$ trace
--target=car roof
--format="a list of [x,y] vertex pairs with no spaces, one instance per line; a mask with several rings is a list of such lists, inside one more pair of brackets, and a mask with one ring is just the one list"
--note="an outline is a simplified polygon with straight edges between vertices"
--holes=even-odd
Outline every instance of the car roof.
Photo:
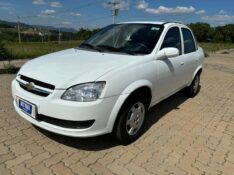
[[186,25],[185,25],[180,22],[170,22],[156,21],[133,21],[129,22],[122,22],[117,24],[135,24],[133,23],[138,24],[155,24],[160,25],[169,26],[173,24],[175,24],[179,26],[185,26],[186,28]]
[[133,23],[144,24],[157,24],[161,25],[165,23],[166,22],[154,21],[133,21],[129,22],[122,22],[118,24],[126,24],[131,23],[129,24]]

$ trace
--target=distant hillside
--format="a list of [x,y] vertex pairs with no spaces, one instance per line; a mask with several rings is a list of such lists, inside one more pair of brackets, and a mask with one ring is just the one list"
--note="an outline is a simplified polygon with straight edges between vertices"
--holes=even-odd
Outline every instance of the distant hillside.
[[[26,23],[24,23],[20,23],[20,26],[24,28],[30,28],[39,29],[50,30],[59,31],[59,29],[59,28],[51,26],[34,25],[24,24]],[[16,22],[12,22],[0,20],[0,28],[14,28],[19,24]],[[72,28],[66,28],[62,27],[61,29],[60,27],[60,31],[63,32],[68,32],[75,33],[78,31]]]
[[[91,36],[93,34],[100,30],[96,29],[80,28],[79,31],[78,31],[72,28],[60,28],[60,34],[59,32],[59,28],[58,28],[51,26],[31,25],[23,23],[20,23],[20,31],[21,41],[24,42],[38,42],[38,41],[42,42],[53,41],[57,41],[60,39],[62,40],[60,41],[80,40],[84,40]],[[19,40],[18,37],[18,29],[17,27],[18,23],[16,22],[11,22],[0,20],[0,40],[7,42],[11,41],[12,42],[16,42]]]
[[[38,41],[54,41],[58,40],[59,36],[59,28],[58,28],[51,26],[31,25],[23,23],[20,23],[20,26],[21,40],[27,42],[27,41],[31,41],[35,42]],[[18,29],[17,27],[18,23],[16,22],[11,22],[0,20],[0,40],[7,41],[18,41]],[[61,40],[73,40],[77,39],[77,32],[75,29],[71,28],[60,28],[61,36]]]

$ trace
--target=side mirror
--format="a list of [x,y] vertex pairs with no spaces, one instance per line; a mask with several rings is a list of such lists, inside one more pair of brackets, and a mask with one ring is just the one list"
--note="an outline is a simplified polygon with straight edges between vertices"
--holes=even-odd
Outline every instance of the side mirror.
[[179,56],[179,50],[177,48],[169,47],[167,48],[165,48],[159,51],[156,55],[156,59],[165,59]]

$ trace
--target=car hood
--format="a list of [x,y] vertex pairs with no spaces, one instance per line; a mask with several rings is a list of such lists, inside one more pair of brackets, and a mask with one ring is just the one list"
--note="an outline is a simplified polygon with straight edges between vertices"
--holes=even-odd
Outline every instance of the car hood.
[[96,80],[103,75],[120,66],[125,65],[136,60],[136,56],[115,54],[109,53],[103,53],[78,49],[68,49],[63,51],[62,51],[43,56],[32,60],[26,63],[20,70],[18,74],[26,76],[43,82],[55,85],[56,89],[65,89],[73,85],[88,82],[92,82]]

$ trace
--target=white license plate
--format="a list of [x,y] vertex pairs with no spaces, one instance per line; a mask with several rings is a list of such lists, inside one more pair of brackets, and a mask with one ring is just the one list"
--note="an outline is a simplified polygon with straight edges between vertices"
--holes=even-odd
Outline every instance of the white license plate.
[[17,97],[16,99],[17,105],[21,111],[25,113],[33,118],[36,118],[36,106],[33,104],[29,102]]

